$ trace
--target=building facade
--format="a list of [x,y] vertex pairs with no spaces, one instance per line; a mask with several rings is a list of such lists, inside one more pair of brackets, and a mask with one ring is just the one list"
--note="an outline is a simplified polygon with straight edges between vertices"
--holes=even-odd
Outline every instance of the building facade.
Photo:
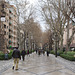
[[5,52],[6,47],[7,48],[9,36],[9,12],[8,7],[9,9],[9,4],[8,3],[4,1],[0,1],[0,50],[3,50]]
[[16,8],[12,5],[10,5],[9,12],[9,47],[13,47],[12,48],[19,46],[17,44],[17,17]]
[[[13,47],[11,48],[17,47],[17,17],[16,8],[12,5],[11,5],[3,0],[1,1],[0,2],[0,37],[1,35],[0,40],[1,44],[0,45],[0,50],[2,50],[3,48],[3,50],[7,48],[8,47]],[[3,40],[3,41],[2,42],[2,40]],[[3,47],[2,48],[2,46],[3,46]]]

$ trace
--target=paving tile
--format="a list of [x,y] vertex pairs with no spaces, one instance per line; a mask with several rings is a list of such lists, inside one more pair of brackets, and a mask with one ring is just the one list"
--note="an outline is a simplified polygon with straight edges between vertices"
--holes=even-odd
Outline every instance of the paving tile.
[[68,74],[56,71],[51,73],[45,74],[46,75],[68,75]]
[[34,53],[29,56],[31,57],[27,56],[25,57],[25,61],[23,62],[21,59],[19,62],[19,70],[17,71],[11,69],[12,64],[13,64],[12,60],[6,62],[8,63],[5,62],[7,61],[4,61],[0,62],[0,66],[1,64],[0,69],[2,72],[3,68],[5,68],[3,69],[7,68],[7,64],[9,66],[10,65],[11,65],[10,68],[7,69],[3,71],[4,72],[0,75],[75,75],[75,71],[74,73],[75,68],[73,67],[75,67],[75,63],[73,62],[74,63],[64,60],[63,59],[58,57],[59,58],[55,58],[55,56],[54,55],[50,55],[48,58],[46,55],[44,57],[43,55],[39,56],[36,54]]

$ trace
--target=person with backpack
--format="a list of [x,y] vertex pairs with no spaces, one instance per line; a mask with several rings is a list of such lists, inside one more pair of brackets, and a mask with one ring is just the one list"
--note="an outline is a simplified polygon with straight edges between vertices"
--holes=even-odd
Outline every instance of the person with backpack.
[[47,58],[49,55],[49,51],[47,49]]
[[12,67],[13,71],[15,66],[16,66],[15,70],[18,70],[19,59],[21,59],[20,52],[18,49],[17,47],[17,49],[15,48],[12,54],[12,56],[14,59],[13,69]]

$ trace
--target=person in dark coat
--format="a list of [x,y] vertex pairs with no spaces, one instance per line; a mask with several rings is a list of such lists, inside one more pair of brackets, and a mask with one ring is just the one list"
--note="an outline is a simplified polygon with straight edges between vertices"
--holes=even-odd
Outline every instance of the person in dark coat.
[[37,48],[36,50],[36,55],[37,53]]
[[43,49],[43,55],[45,55],[45,51]]
[[27,50],[27,51],[27,57],[29,55],[30,57],[29,50]]
[[40,57],[41,52],[42,51],[38,50],[38,54]]
[[19,59],[21,59],[20,52],[18,49],[14,49],[13,53],[12,54],[13,59],[14,57],[14,62],[12,70],[13,69],[14,69],[15,64],[16,66],[15,70],[18,70]]
[[49,51],[47,51],[47,56],[49,56]]
[[24,51],[26,50],[22,50],[21,54],[22,56],[23,61],[24,61],[26,52]]

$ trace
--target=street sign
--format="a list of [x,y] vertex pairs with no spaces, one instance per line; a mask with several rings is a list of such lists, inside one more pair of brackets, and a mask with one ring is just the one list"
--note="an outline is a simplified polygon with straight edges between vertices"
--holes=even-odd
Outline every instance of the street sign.
[[1,17],[1,21],[4,21],[5,23],[5,17]]

